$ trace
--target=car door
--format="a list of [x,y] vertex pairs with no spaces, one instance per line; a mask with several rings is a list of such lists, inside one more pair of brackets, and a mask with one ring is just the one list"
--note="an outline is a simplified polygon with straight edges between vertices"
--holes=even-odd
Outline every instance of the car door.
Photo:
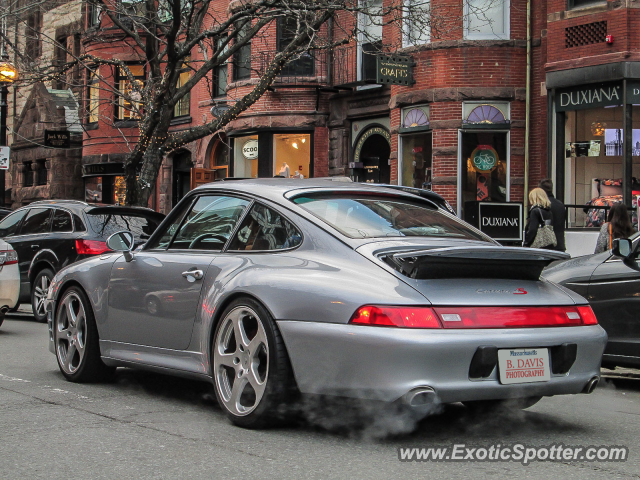
[[250,202],[246,199],[222,195],[201,195],[177,208],[183,211],[174,212],[158,233],[142,251],[135,253],[133,261],[127,262],[123,257],[114,262],[109,285],[109,308],[107,326],[107,339],[133,344],[180,350],[188,348],[198,308],[202,285],[208,273],[210,264],[223,248]]
[[[605,329],[609,337],[606,354],[632,356],[636,357],[640,356],[638,348],[640,341],[640,260],[636,254],[635,258],[625,261],[617,258],[611,257],[596,268],[591,277],[588,289],[588,297],[600,325]],[[637,237],[634,243],[637,251],[638,243]]]
[[56,208],[53,213],[51,229],[51,233],[48,239],[48,249],[50,249],[58,260],[57,268],[60,269],[75,261],[77,257],[75,238],[78,236],[74,231],[72,218],[72,214],[68,211],[64,209]]
[[21,281],[21,296],[30,290],[29,271],[34,256],[42,249],[48,248],[49,244],[48,236],[51,228],[51,218],[53,209],[45,207],[35,207],[30,209],[28,213],[21,223],[19,231],[10,242],[14,247],[18,255],[19,266]]
[[[21,209],[4,218],[0,223],[0,237],[10,243],[18,255],[23,243],[20,236],[18,235],[22,221],[30,210],[28,209]],[[25,292],[21,287],[21,297],[28,295],[28,284]],[[20,255],[18,258],[20,263]]]

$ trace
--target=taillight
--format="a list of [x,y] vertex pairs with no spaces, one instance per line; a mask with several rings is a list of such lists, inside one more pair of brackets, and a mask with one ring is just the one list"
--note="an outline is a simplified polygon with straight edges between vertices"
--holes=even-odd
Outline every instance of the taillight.
[[452,329],[489,328],[513,328],[574,326],[589,325],[597,323],[590,306],[580,307],[439,307],[434,309],[443,321],[444,328]]
[[351,324],[414,328],[473,329],[551,327],[594,325],[598,323],[590,306],[566,307],[483,307],[433,307],[379,306],[368,305],[359,308],[350,319]]
[[101,254],[110,250],[104,241],[77,239],[76,240],[76,250],[79,255],[97,255]]
[[380,306],[364,306],[355,311],[349,323],[364,325],[389,326],[394,327],[417,328],[442,328],[442,327],[433,309],[426,307],[402,307]]
[[584,306],[578,306],[577,309],[582,319],[584,325],[595,325],[598,323],[595,315],[590,305]]
[[18,259],[17,252],[14,250],[0,250],[0,265],[7,265],[16,264],[18,263]]

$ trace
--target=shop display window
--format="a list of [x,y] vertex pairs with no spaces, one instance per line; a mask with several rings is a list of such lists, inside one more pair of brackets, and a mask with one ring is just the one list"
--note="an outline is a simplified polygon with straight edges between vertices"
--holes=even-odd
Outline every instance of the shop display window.
[[[624,158],[623,143],[624,135],[622,106],[607,107],[566,112],[565,135],[565,195],[564,204],[586,206],[582,208],[569,208],[569,227],[590,227],[599,228],[605,221],[606,211],[591,207],[611,206],[623,202],[623,180]],[[635,121],[632,133],[632,178],[640,178],[640,121]],[[634,180],[632,185],[633,199],[640,194],[640,182]],[[640,119],[640,107],[633,106],[633,119]]]
[[310,174],[310,156],[311,134],[275,134],[273,144],[274,171],[273,175],[288,178],[309,178]]
[[258,149],[258,135],[251,135],[253,136],[238,137],[234,139],[235,143],[234,154],[234,176],[241,178],[258,178],[258,158],[259,154]]
[[425,132],[411,135],[403,135],[401,138],[402,151],[401,176],[401,185],[426,189],[431,189],[432,185],[431,181],[432,171],[432,132]]
[[505,202],[509,200],[507,180],[508,166],[507,150],[508,146],[508,132],[480,131],[466,131],[461,133],[461,166],[460,170],[461,194],[461,206],[463,210],[476,202]]

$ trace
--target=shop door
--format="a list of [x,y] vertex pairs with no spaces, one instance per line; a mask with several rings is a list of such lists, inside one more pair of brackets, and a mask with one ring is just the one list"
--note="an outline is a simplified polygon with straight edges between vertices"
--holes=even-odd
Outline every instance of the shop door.
[[391,172],[389,162],[390,150],[390,146],[387,140],[381,135],[371,135],[363,144],[360,157],[363,164],[363,181],[369,183],[379,183],[390,184]]

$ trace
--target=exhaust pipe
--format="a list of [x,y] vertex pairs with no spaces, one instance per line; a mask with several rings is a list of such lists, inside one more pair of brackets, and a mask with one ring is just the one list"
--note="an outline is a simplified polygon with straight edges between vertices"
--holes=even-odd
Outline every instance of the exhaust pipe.
[[588,381],[583,390],[581,393],[587,394],[591,394],[594,391],[598,384],[600,379],[598,376],[594,377]]
[[435,390],[431,387],[425,386],[423,387],[418,387],[410,391],[403,396],[402,401],[405,405],[412,407],[423,407],[431,405],[437,403],[437,396]]
[[0,314],[5,314],[9,311],[9,307],[8,306],[4,306],[0,308]]

